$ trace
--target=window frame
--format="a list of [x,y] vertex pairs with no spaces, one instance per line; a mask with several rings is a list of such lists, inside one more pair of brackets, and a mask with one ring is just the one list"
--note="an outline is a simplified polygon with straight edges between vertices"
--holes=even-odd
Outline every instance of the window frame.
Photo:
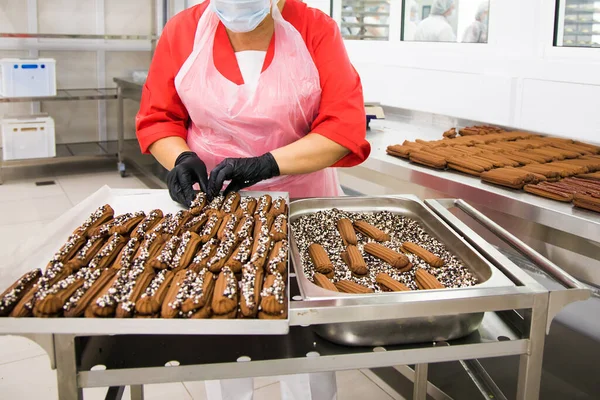
[[539,43],[542,50],[542,57],[549,61],[553,61],[569,63],[576,63],[588,61],[595,63],[600,62],[600,48],[582,47],[558,46],[558,37],[561,6],[565,4],[565,0],[555,0],[555,2],[549,2],[542,5],[542,11],[540,14],[540,39]]

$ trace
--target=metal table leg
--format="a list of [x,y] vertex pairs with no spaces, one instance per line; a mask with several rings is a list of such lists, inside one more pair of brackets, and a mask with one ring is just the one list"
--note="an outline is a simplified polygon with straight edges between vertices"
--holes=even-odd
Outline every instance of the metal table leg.
[[[439,388],[430,382],[427,382],[427,396],[435,400],[452,400],[452,398],[445,393]],[[401,374],[405,379],[413,383],[413,390],[415,385],[416,375],[415,371],[409,366],[404,365],[400,366],[391,367],[390,370],[394,370]],[[398,377],[394,377],[396,382],[398,382]],[[384,383],[389,383],[388,381]]]
[[517,400],[531,400],[539,398],[542,370],[544,344],[545,342],[547,318],[549,297],[548,294],[538,294],[534,300],[534,307],[526,312],[525,319],[528,323],[529,333],[529,348],[527,353],[520,356],[519,375],[518,379],[517,396]]
[[51,369],[56,369],[56,359],[55,352],[54,335],[50,334],[23,334],[22,336],[27,338],[31,340],[36,343],[45,350],[49,358]]
[[113,386],[114,387],[109,387],[109,388],[105,397],[105,400],[121,400],[123,396],[125,388],[125,386],[121,386],[117,387]]
[[507,400],[507,398],[485,369],[477,359],[473,360],[463,360],[459,362],[471,380],[476,386],[484,398],[499,400]]
[[144,400],[144,396],[143,385],[132,385],[130,386],[131,396],[131,400]]
[[125,178],[126,172],[126,167],[123,158],[124,136],[124,106],[123,89],[119,86],[117,89],[118,113],[117,119],[118,147],[118,170],[121,176]]
[[55,350],[59,399],[64,400],[83,400],[83,390],[77,386],[77,365],[76,360],[75,335],[66,335],[60,334],[55,336],[54,342],[55,344]]
[[427,396],[427,389],[428,379],[427,375],[428,371],[428,364],[417,364],[415,367],[415,375],[413,395],[413,400],[426,400]]

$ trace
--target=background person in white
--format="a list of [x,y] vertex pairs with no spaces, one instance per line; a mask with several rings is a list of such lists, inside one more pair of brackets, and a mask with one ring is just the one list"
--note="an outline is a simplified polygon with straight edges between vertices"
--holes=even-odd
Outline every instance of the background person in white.
[[408,11],[405,16],[404,35],[404,41],[414,41],[417,27],[417,23],[419,20],[419,8],[417,4],[414,0],[409,0],[408,5],[409,3]]
[[415,35],[415,41],[448,42],[456,42],[456,35],[448,19],[453,13],[455,9],[455,4],[454,0],[435,0],[432,5],[430,15],[424,20],[419,23]]
[[487,43],[488,33],[489,4],[489,3],[487,0],[479,4],[475,17],[475,20],[469,26],[464,33],[462,42],[469,43]]

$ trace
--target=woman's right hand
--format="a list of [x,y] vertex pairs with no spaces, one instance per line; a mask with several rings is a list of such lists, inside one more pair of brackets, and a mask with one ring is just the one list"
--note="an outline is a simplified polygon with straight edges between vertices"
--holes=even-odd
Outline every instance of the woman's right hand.
[[167,183],[170,195],[173,200],[188,208],[196,196],[193,187],[194,184],[198,183],[202,191],[207,193],[208,177],[206,166],[204,162],[193,151],[185,151],[178,156],[175,162],[175,166],[169,172],[167,176]]

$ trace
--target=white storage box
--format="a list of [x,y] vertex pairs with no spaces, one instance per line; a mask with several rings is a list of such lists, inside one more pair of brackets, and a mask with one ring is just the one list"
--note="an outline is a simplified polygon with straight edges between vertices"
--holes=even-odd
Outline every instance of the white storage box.
[[0,60],[0,96],[5,97],[31,97],[52,96],[56,96],[56,61],[53,59],[27,59],[5,58]]
[[28,116],[26,117],[5,118],[1,120],[2,146],[3,160],[10,160],[56,157],[55,136],[55,129],[54,120],[48,116]]

